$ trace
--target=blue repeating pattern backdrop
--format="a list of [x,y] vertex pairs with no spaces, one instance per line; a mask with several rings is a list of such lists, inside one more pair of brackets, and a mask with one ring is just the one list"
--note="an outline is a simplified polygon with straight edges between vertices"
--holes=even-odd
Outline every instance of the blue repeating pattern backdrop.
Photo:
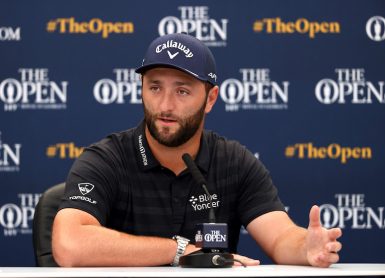
[[[140,64],[147,46],[151,40],[161,34],[185,31],[204,41],[216,56],[220,89],[220,96],[214,109],[208,116],[206,126],[231,139],[239,140],[261,159],[269,170],[291,217],[300,225],[307,226],[309,209],[314,204],[321,205],[321,219],[324,226],[343,228],[341,262],[385,262],[385,188],[385,95],[384,91],[385,69],[385,2],[380,0],[340,1],[280,1],[276,0],[246,1],[157,1],[153,0],[133,1],[9,1],[0,2],[0,266],[34,266],[32,246],[32,222],[35,206],[41,193],[49,187],[65,180],[69,168],[84,147],[99,140],[111,132],[123,130],[137,125],[142,117],[140,77],[133,72]],[[243,232],[238,252],[260,259],[265,263],[271,263]]]

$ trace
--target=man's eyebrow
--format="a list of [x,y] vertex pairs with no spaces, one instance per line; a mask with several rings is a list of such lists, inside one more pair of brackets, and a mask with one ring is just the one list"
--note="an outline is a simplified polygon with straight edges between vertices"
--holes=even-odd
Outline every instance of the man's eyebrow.
[[160,84],[163,83],[159,80],[148,80],[148,83],[156,84]]
[[178,86],[182,86],[186,85],[187,86],[191,86],[192,84],[192,82],[188,81],[177,81],[173,83]]
[[[176,86],[191,86],[192,84],[192,82],[188,81],[175,81],[173,84]],[[148,82],[149,84],[153,84],[160,85],[163,83],[162,81],[157,79],[152,79],[154,80],[149,79]]]

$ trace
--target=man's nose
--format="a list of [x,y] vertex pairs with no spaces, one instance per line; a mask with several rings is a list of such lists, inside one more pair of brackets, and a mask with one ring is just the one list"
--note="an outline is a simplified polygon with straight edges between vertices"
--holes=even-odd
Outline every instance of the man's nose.
[[165,92],[160,99],[159,107],[161,111],[173,111],[175,108],[175,95],[169,90]]

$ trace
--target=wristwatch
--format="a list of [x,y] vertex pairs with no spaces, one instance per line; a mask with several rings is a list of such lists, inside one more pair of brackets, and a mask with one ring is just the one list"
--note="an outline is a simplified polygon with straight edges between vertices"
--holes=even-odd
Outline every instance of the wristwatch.
[[190,240],[181,236],[175,235],[177,236],[173,236],[172,240],[176,240],[177,244],[177,249],[176,254],[173,261],[172,266],[179,266],[179,262],[180,258],[184,253],[187,246]]

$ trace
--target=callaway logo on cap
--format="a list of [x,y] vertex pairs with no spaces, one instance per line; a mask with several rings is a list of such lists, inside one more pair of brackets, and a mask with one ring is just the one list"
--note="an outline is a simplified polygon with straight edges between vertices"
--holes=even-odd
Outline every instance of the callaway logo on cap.
[[156,67],[164,66],[171,67],[181,70],[203,81],[207,81],[214,85],[215,85],[217,80],[215,60],[210,50],[206,45],[196,38],[190,35],[182,33],[170,34],[156,38],[149,46],[143,60],[142,66],[136,69],[136,73],[143,73],[147,70]]

